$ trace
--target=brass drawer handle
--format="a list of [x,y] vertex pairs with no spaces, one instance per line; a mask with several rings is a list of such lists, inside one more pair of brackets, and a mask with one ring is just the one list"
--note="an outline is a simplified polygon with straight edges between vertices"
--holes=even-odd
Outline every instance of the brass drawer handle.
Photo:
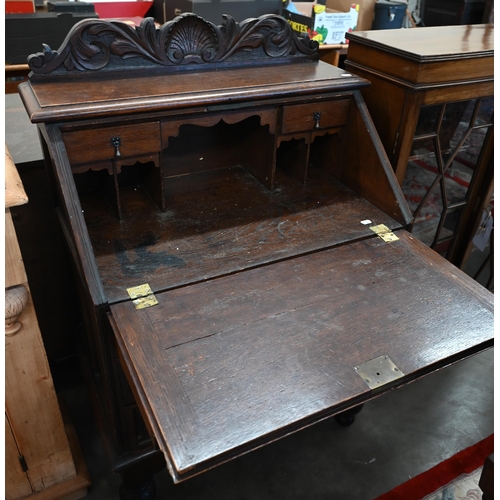
[[119,137],[112,137],[111,139],[111,143],[115,149],[115,155],[116,157],[120,157],[121,155],[119,148],[121,145],[121,138]]
[[314,129],[315,128],[320,128],[320,123],[319,123],[321,116],[321,112],[313,112],[313,118],[315,121]]

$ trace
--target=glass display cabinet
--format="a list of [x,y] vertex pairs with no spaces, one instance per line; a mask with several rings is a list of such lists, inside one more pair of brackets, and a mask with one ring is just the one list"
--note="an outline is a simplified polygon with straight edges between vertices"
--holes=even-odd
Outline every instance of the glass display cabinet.
[[471,251],[471,242],[483,223],[483,214],[491,212],[493,169],[493,25],[476,25],[472,26],[454,26],[348,33],[349,47],[345,68],[368,79],[373,84],[362,92],[380,136],[412,212],[414,220],[410,229],[414,235],[458,266],[463,268]]

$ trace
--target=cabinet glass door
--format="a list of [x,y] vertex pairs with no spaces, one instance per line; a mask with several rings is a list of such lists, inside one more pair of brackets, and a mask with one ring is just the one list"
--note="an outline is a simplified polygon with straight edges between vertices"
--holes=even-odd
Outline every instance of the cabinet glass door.
[[471,189],[477,177],[480,166],[484,164],[482,153],[486,137],[493,124],[493,96],[422,107],[403,184],[403,191],[414,216],[411,232],[420,240],[447,258],[458,232],[465,207],[470,200]]

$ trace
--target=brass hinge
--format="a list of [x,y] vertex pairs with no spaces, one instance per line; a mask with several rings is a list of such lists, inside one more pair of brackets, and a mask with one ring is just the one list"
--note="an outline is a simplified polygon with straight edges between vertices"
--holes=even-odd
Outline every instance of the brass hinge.
[[388,227],[383,224],[378,225],[370,227],[370,229],[386,242],[390,242],[395,241],[399,239]]
[[383,355],[373,359],[354,367],[355,370],[359,375],[371,389],[376,389],[396,380],[403,377],[404,375],[398,367],[392,361],[387,354]]
[[17,458],[19,458],[19,460],[22,471],[26,473],[28,471],[28,467],[25,459],[24,456],[21,455]]
[[132,301],[136,309],[141,309],[151,307],[158,304],[158,302],[153,292],[148,284],[143,284],[138,286],[127,289],[128,294]]

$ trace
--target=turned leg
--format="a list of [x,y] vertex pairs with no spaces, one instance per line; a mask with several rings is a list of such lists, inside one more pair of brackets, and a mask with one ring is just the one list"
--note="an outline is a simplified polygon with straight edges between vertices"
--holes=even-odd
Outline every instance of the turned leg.
[[337,423],[343,426],[349,426],[354,423],[355,419],[355,415],[359,413],[363,409],[363,404],[352,408],[336,415],[335,416]]

